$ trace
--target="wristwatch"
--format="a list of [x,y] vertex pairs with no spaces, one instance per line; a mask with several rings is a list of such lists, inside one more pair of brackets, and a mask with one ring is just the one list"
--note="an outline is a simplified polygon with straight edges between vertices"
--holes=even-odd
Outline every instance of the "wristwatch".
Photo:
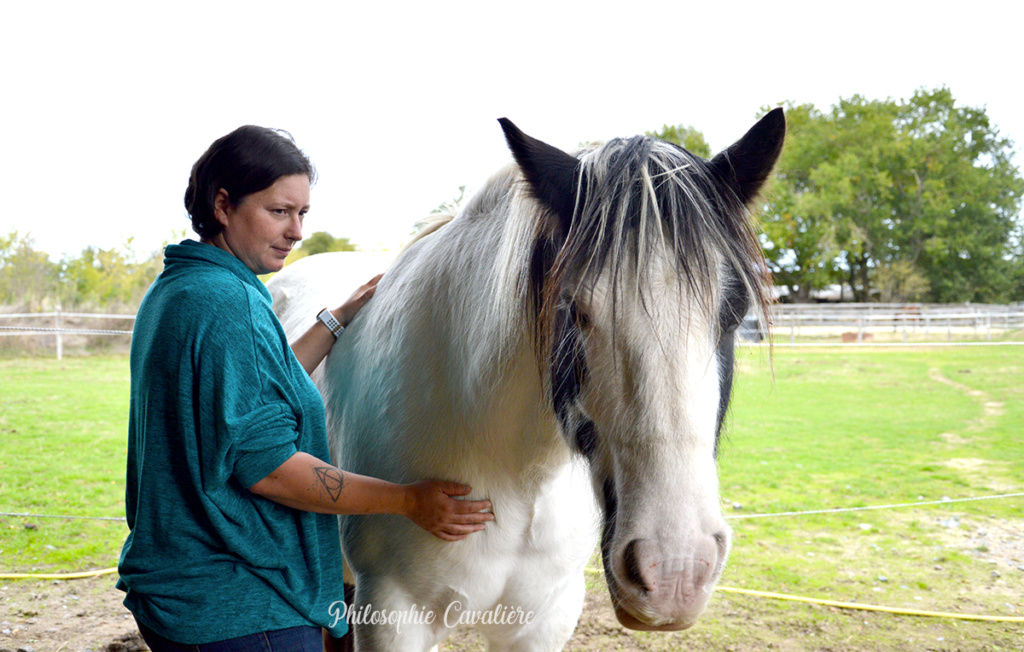
[[327,308],[323,308],[317,315],[317,319],[327,327],[333,336],[337,339],[340,335],[344,328]]

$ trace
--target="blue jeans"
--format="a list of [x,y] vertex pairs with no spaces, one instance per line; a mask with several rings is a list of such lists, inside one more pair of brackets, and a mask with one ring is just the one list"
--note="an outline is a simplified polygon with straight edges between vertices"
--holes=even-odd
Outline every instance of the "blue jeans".
[[136,620],[140,633],[152,652],[322,652],[323,648],[322,630],[318,626],[298,627],[258,633],[236,638],[204,644],[180,644],[162,637]]

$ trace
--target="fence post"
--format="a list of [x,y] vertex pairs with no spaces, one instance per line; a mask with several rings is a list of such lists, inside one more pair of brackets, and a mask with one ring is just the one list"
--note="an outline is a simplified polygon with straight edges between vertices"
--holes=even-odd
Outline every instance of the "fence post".
[[863,339],[863,331],[862,318],[858,317],[856,321],[857,325],[857,342],[858,344],[862,343]]
[[62,344],[61,321],[60,310],[58,307],[55,313],[56,330],[56,353],[58,361],[62,360]]

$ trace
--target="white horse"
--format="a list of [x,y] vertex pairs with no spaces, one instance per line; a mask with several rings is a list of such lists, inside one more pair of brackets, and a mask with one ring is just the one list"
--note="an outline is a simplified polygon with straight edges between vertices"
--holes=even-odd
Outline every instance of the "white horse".
[[[357,648],[373,650],[414,650],[434,647],[456,623],[473,623],[495,650],[556,650],[564,646],[576,625],[584,600],[584,570],[599,537],[605,575],[617,617],[626,628],[673,631],[691,626],[702,612],[725,563],[731,537],[720,510],[715,452],[732,382],[733,333],[750,307],[765,318],[767,270],[747,212],[780,153],[786,124],[778,108],[759,121],[743,138],[709,162],[671,144],[642,137],[620,139],[574,157],[525,135],[508,120],[500,121],[516,163],[497,173],[451,222],[417,241],[387,271],[374,298],[352,323],[316,375],[327,407],[334,460],[341,468],[402,483],[431,478],[461,481],[492,502],[496,520],[459,543],[441,542],[400,517],[353,516],[340,518],[343,548],[356,580],[355,616],[399,614],[400,623],[355,626]],[[372,270],[346,270],[347,253],[312,257],[286,268],[269,283],[282,321],[290,334],[301,332],[322,305],[335,305]]]

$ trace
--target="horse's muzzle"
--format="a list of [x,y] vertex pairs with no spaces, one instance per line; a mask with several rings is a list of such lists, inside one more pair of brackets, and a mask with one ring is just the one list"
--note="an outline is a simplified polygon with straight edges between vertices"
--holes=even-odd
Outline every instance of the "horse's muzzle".
[[650,631],[678,631],[692,626],[706,607],[714,587],[723,569],[729,546],[728,528],[724,528],[714,534],[691,537],[683,547],[666,546],[649,539],[634,539],[620,547],[613,546],[612,559],[606,559],[606,574],[617,617],[622,625],[630,629]]

